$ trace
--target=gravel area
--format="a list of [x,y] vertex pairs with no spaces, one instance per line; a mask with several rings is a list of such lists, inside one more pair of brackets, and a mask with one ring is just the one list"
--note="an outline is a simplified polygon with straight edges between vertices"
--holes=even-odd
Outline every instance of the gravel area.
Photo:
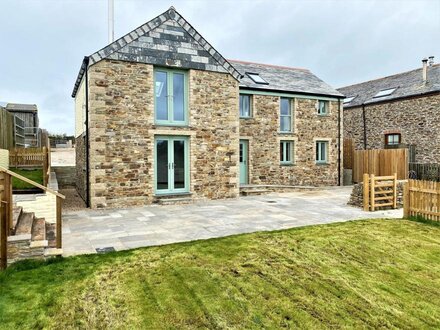
[[59,190],[60,193],[66,196],[66,198],[63,202],[62,207],[63,211],[77,211],[81,210],[86,209],[86,207],[85,203],[76,190],[75,187],[64,187]]

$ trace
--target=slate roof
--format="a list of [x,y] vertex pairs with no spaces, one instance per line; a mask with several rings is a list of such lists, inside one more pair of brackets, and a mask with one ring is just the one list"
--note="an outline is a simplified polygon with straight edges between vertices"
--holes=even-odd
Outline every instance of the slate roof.
[[33,104],[25,104],[11,103],[7,103],[5,107],[5,109],[9,111],[20,112],[38,112],[37,105]]
[[74,98],[81,82],[82,77],[87,67],[96,63],[106,58],[110,58],[112,54],[118,51],[134,41],[157,28],[167,21],[172,20],[174,21],[195,40],[201,45],[206,53],[211,55],[225,71],[230,73],[235,79],[239,80],[240,76],[239,72],[207,41],[202,36],[176,11],[174,7],[170,7],[168,10],[151,20],[123,36],[100,50],[85,58],[84,59],[77,77],[72,94]]
[[[435,64],[427,67],[427,81],[425,84],[422,79],[422,68],[385,77],[361,83],[340,88],[338,90],[347,97],[356,97],[349,103],[344,104],[344,108],[347,108],[359,106],[363,104],[370,104],[408,97],[421,95],[436,92],[440,92],[440,64]],[[397,88],[394,92],[387,96],[376,98],[373,97],[379,92],[390,88]]]
[[[234,60],[229,60],[230,63],[241,73],[242,77],[240,80],[240,87],[263,90],[267,90],[323,95],[330,96],[343,97],[343,94],[342,94],[320,79],[307,69],[280,66]],[[254,82],[246,73],[256,73],[269,84],[259,84]]]

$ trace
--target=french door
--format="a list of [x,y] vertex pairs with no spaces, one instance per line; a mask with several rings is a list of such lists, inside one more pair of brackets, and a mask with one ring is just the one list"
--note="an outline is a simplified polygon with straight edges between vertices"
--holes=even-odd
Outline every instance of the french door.
[[189,157],[188,138],[175,136],[158,136],[155,140],[155,188],[156,194],[163,194],[182,193],[189,192]]

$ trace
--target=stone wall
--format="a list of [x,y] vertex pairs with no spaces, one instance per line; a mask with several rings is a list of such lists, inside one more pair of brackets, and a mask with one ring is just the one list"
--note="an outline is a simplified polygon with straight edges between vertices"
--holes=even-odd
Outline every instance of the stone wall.
[[154,135],[176,135],[190,137],[190,190],[194,198],[225,198],[238,196],[238,82],[229,74],[195,70],[189,70],[189,125],[184,127],[156,126],[154,122],[154,81],[152,65],[109,60],[102,60],[89,68],[89,117],[90,151],[90,195],[92,208],[113,207],[124,207],[148,204],[154,200]]
[[52,166],[51,169],[55,172],[59,187],[74,186],[76,185],[76,177],[77,175],[75,166]]
[[[21,260],[30,259],[44,259],[45,257],[44,253],[45,249],[45,245],[38,245],[32,244],[31,239],[31,234],[25,235],[9,236],[8,239],[7,261],[8,265]],[[47,242],[48,241],[42,241]]]
[[[301,185],[338,185],[338,101],[330,101],[330,113],[326,116],[318,116],[316,108],[317,99],[294,98],[293,102],[294,126],[293,133],[279,133],[280,121],[279,123],[280,96],[252,95],[253,113],[252,118],[240,118],[240,138],[249,140],[249,184]],[[294,142],[294,165],[280,165],[280,140],[290,140]],[[316,152],[315,147],[316,140],[329,140],[329,163],[325,165],[318,165],[315,161]]]
[[[363,183],[353,184],[353,189],[348,203],[346,204],[358,207],[363,208]],[[407,182],[404,180],[397,182],[397,207],[402,209],[403,205],[403,194],[404,184]]]
[[84,133],[75,139],[75,147],[76,159],[75,163],[76,175],[76,183],[75,185],[78,193],[85,202],[86,200],[86,195],[87,193],[86,186],[86,138],[85,133]]
[[[416,162],[425,163],[440,163],[440,145],[438,137],[440,136],[440,94],[433,95],[394,101],[365,106],[365,112],[367,131],[367,149],[379,149],[384,148],[385,142],[385,134],[392,133],[401,133],[401,143],[406,144],[412,144],[416,145]],[[349,138],[353,138],[357,149],[364,149],[362,109],[361,107],[350,108],[344,109],[344,137]]]

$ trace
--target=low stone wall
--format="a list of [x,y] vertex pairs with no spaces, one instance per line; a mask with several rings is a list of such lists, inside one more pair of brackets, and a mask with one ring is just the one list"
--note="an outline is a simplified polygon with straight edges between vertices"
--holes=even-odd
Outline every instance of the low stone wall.
[[[350,205],[363,208],[363,183],[359,183],[354,185],[353,184],[353,189],[350,198],[349,202],[346,204]],[[406,180],[401,180],[397,182],[397,207],[402,209],[403,205],[403,191],[404,183],[406,183]]]
[[57,179],[59,187],[74,186],[76,185],[76,167],[74,166],[52,166],[51,168],[56,174]]
[[[17,261],[27,259],[44,259],[45,257],[44,250],[46,245],[33,245],[31,241],[31,234],[27,235],[22,235],[12,236],[8,237],[8,257],[7,261],[9,265]],[[47,241],[42,241],[45,242],[47,245]]]
[[0,149],[0,167],[2,167],[8,169],[9,167],[9,151],[5,149]]

